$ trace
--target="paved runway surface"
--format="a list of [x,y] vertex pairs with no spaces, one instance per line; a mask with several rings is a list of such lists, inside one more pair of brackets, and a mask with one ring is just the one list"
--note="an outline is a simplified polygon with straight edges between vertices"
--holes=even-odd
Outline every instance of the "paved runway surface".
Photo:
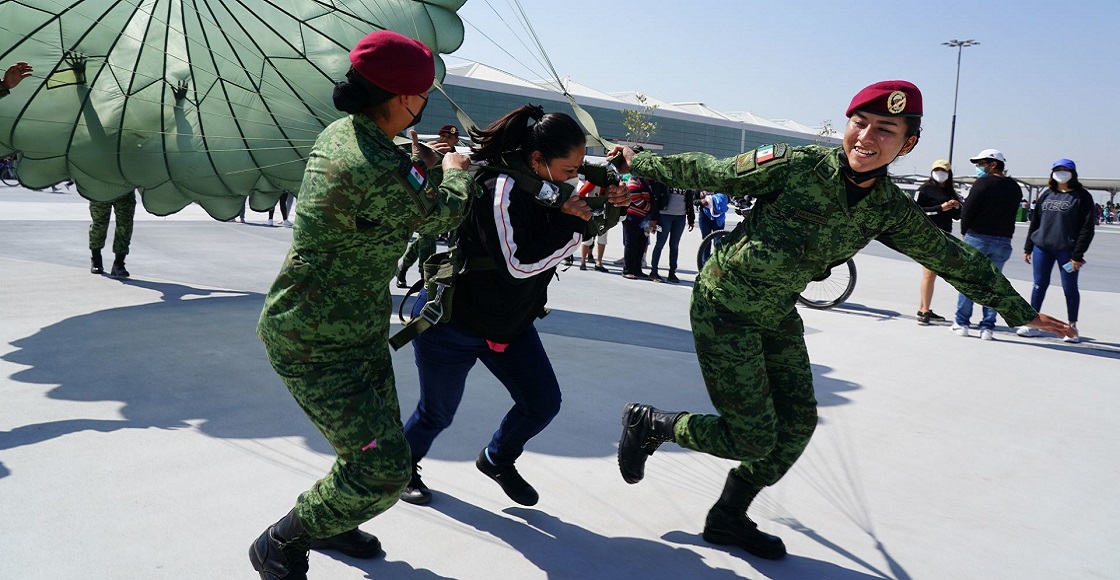
[[[1120,226],[1101,226],[1082,277],[1082,344],[1017,337],[1002,326],[994,343],[955,336],[944,326],[918,327],[914,320],[920,267],[875,243],[858,257],[859,283],[849,303],[831,311],[803,310],[822,418],[814,439],[793,472],[759,498],[751,513],[763,530],[783,536],[791,555],[778,563],[755,559],[738,550],[706,545],[699,534],[731,463],[665,445],[649,462],[646,481],[628,486],[618,474],[615,456],[623,404],[636,399],[667,409],[711,410],[696,362],[686,313],[699,233],[685,234],[680,285],[625,280],[618,273],[568,270],[551,286],[551,315],[538,324],[564,390],[564,410],[517,464],[543,497],[533,509],[514,505],[472,463],[509,405],[508,395],[481,364],[473,371],[459,416],[424,462],[424,479],[437,493],[430,508],[400,504],[362,528],[381,537],[387,555],[372,562],[313,552],[310,577],[322,579],[819,579],[976,579],[1120,578],[1116,525],[1120,518],[1120,325]],[[138,214],[126,281],[88,273],[88,206],[73,192],[53,194],[1,188],[0,210],[0,579],[253,579],[246,552],[250,542],[330,466],[333,455],[270,368],[254,329],[263,298],[290,243],[291,229],[264,227],[264,215],[249,212],[250,224],[216,223],[195,207],[166,218]],[[410,412],[418,394],[410,347],[394,356],[401,407]],[[1017,253],[1005,269],[1021,292],[1030,292],[1029,272]],[[951,316],[957,293],[938,281],[933,310]],[[1043,311],[1066,318],[1057,275]],[[621,232],[612,232],[608,258],[621,256]]]

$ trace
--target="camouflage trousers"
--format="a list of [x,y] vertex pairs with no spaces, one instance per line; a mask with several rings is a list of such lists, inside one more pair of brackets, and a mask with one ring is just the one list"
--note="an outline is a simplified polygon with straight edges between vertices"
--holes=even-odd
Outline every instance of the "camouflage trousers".
[[299,497],[296,506],[297,514],[312,538],[325,538],[350,530],[385,511],[397,502],[411,475],[411,453],[404,437],[390,356],[384,346],[385,351],[363,360],[352,360],[334,363],[289,363],[270,354],[270,361],[299,405],[332,446],[337,456],[330,472]]
[[719,414],[688,414],[675,425],[675,440],[682,447],[741,462],[735,470],[737,476],[760,489],[776,482],[786,473],[805,449],[817,424],[817,415],[810,363],[803,337],[804,325],[793,307],[775,330],[755,326],[748,317],[733,311],[708,297],[699,286],[692,296],[691,321],[698,359],[709,396]]
[[92,221],[89,231],[89,250],[100,250],[105,247],[111,211],[116,213],[116,223],[113,242],[113,254],[127,255],[132,235],[136,205],[136,199],[135,192],[131,192],[111,202],[89,201],[89,209]]
[[398,272],[405,273],[412,265],[418,261],[421,268],[423,264],[436,250],[436,235],[419,234],[417,238],[409,243],[402,257]]

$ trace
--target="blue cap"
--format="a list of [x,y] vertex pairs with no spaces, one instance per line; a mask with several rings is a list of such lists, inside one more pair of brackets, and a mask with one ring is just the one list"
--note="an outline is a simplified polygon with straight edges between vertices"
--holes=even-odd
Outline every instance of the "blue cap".
[[1052,170],[1060,167],[1064,167],[1072,170],[1075,172],[1077,171],[1075,162],[1070,159],[1063,158],[1055,162],[1052,166]]

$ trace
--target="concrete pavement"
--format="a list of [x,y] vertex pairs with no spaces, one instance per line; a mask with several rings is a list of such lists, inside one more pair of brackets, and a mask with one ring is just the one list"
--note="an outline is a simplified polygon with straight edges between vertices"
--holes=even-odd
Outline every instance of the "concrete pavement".
[[[821,422],[806,454],[787,477],[761,495],[751,513],[765,531],[783,536],[791,556],[774,563],[704,543],[698,533],[732,463],[666,445],[649,461],[646,480],[633,487],[621,481],[615,459],[622,405],[636,399],[667,409],[710,410],[693,351],[687,307],[698,233],[684,236],[680,285],[625,280],[617,273],[569,270],[550,288],[552,314],[538,325],[564,389],[564,408],[550,427],[533,441],[518,466],[543,497],[533,509],[514,505],[471,464],[509,405],[508,394],[483,367],[474,369],[456,422],[436,443],[424,466],[424,479],[437,493],[430,508],[400,504],[362,527],[382,538],[386,558],[369,562],[313,552],[311,578],[530,579],[706,578],[952,579],[1120,578],[1114,522],[1120,521],[1120,423],[1114,419],[1119,406],[1120,304],[1117,300],[1120,226],[1101,226],[1082,279],[1082,344],[1072,346],[1054,338],[1024,339],[1003,330],[994,343],[956,337],[943,325],[919,328],[914,322],[920,267],[875,244],[858,257],[859,283],[849,303],[831,311],[803,310],[820,407]],[[0,197],[0,579],[254,578],[246,557],[247,545],[329,467],[333,455],[268,365],[254,328],[264,295],[290,242],[291,229],[260,226],[265,216],[249,212],[250,224],[217,223],[194,207],[167,218],[138,214],[126,282],[88,273],[87,206],[75,193],[51,194],[3,187]],[[393,356],[402,408],[409,412],[417,398],[417,379],[409,347]],[[957,293],[939,280],[933,310],[951,316]],[[1020,292],[1030,292],[1029,274],[1015,255],[1006,270]],[[1065,318],[1061,289],[1054,284],[1044,311]],[[614,233],[607,257],[621,256],[621,233]]]

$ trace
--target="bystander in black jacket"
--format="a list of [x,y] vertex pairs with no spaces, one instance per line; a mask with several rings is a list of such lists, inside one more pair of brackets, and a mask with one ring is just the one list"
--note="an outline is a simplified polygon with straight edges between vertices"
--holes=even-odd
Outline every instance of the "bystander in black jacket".
[[960,219],[961,213],[960,208],[954,208],[946,211],[941,208],[945,202],[952,200],[960,201],[959,197],[951,186],[945,187],[930,178],[918,189],[915,201],[925,214],[943,231],[951,233],[953,220]]
[[1004,176],[986,175],[977,179],[971,188],[968,196],[965,200],[961,214],[961,234],[985,235],[1012,238],[1014,233],[1016,215],[1023,197],[1021,187],[1014,179]]

